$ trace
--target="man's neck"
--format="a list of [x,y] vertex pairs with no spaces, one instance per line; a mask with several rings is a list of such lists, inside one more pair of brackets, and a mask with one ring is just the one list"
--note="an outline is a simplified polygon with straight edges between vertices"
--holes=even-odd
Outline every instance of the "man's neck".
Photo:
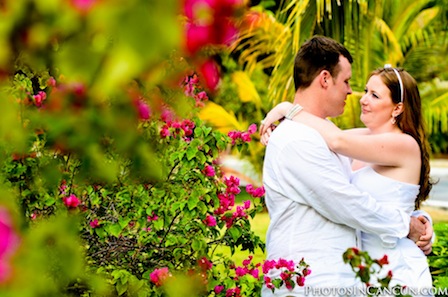
[[329,116],[325,114],[325,110],[326,109],[322,108],[322,105],[318,99],[321,95],[317,94],[315,94],[309,89],[301,91],[302,90],[300,90],[296,92],[293,103],[301,105],[305,111],[319,117],[324,119],[328,117]]

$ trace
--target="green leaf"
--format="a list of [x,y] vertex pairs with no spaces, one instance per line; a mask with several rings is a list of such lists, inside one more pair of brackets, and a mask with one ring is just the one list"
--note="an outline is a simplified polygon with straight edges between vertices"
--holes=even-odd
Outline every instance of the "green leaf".
[[128,227],[128,225],[131,220],[130,218],[120,218],[118,222],[121,228],[122,229],[126,227],[127,225]]
[[122,227],[118,224],[112,224],[114,225],[109,225],[105,228],[108,232],[110,234],[116,237],[118,237],[119,236],[121,231],[122,231]]
[[235,226],[232,226],[229,230],[228,228],[228,232],[235,241],[240,237],[242,233],[239,227]]
[[194,146],[190,145],[187,149],[186,156],[187,154],[187,160],[189,160],[189,161],[193,159],[198,151],[198,148]]
[[202,247],[203,242],[200,240],[196,238],[194,240],[193,238],[192,247],[194,251],[199,251]]
[[188,200],[188,208],[190,211],[194,209],[197,205],[199,201],[199,198],[197,196],[191,195]]
[[123,295],[127,290],[128,286],[127,283],[124,283],[124,284],[120,282],[119,281],[116,285],[116,289],[119,296]]

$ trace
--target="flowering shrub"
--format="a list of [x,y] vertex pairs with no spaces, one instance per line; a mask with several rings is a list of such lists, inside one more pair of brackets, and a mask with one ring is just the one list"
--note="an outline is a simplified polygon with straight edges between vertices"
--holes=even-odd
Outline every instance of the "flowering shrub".
[[372,259],[367,251],[362,251],[357,248],[349,248],[344,252],[343,257],[344,263],[349,263],[357,278],[359,278],[365,285],[369,296],[373,296],[382,295],[383,293],[382,289],[391,289],[395,296],[412,296],[402,293],[406,290],[401,290],[402,286],[398,284],[394,286],[394,289],[390,287],[390,283],[393,277],[393,273],[390,269],[385,276],[382,276],[382,269],[389,263],[387,255],[385,255],[379,259]]
[[[304,260],[303,258],[297,263],[291,260],[281,259],[276,260],[268,260],[264,262],[263,266],[264,280],[266,287],[272,290],[272,292],[284,285],[288,290],[293,290],[296,285],[303,287],[305,284],[305,280],[307,275],[311,274],[311,270]],[[269,276],[269,271],[274,269],[274,270],[280,271],[280,277],[273,279]]]

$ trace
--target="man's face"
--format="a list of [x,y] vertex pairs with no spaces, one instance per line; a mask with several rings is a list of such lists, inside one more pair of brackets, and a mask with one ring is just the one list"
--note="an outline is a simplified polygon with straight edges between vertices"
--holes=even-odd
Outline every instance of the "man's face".
[[329,89],[329,99],[327,111],[329,117],[335,117],[340,115],[344,112],[345,102],[347,95],[351,94],[352,90],[349,83],[352,74],[351,69],[351,65],[347,58],[340,56],[339,60],[339,64],[340,70],[337,76],[333,76],[330,82],[331,86]]

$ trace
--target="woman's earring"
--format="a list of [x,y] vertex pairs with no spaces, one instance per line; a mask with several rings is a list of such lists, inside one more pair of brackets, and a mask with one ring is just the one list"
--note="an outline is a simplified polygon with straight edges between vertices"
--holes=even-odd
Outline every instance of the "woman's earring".
[[391,122],[394,126],[396,123],[396,118],[394,117],[392,117]]

